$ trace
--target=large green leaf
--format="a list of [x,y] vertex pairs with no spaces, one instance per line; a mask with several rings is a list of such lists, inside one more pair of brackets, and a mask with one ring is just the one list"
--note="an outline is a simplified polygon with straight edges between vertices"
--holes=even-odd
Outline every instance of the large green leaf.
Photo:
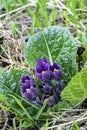
[[16,69],[12,69],[7,72],[4,72],[0,78],[0,93],[5,94],[16,94],[21,95],[21,89],[20,78],[23,76],[29,74],[27,75],[31,74],[27,71]]
[[58,64],[62,66],[64,78],[64,79],[67,83],[71,78],[72,76],[76,74],[77,70],[76,57],[77,47],[75,43],[74,45],[74,40],[71,34],[68,30],[68,29],[56,26],[52,26],[52,27],[45,28],[43,31],[39,32],[30,38],[29,42],[25,45],[25,55],[26,59],[31,66],[32,67],[36,67],[36,63],[38,58],[43,58],[45,57],[49,59],[51,63],[53,62],[57,62]]
[[77,73],[72,79],[62,92],[61,95],[62,99],[66,100],[72,103],[72,104],[76,104],[81,102],[82,101],[86,98],[87,98],[87,77],[86,79],[87,75],[87,68],[82,71]]
[[[26,116],[26,115],[25,111],[23,111],[15,99],[19,99],[18,100],[20,103],[21,104],[24,106],[25,106],[26,110],[30,113],[29,114],[34,116],[37,112],[38,108],[38,107],[32,104],[28,101],[23,98],[21,93],[21,89],[20,78],[25,75],[30,75],[32,74],[28,72],[28,71],[16,69],[12,69],[7,72],[4,72],[0,78],[0,94],[3,94],[6,99],[7,102],[10,103],[10,106],[8,107],[12,108],[10,109],[16,113],[16,115],[21,116],[21,118],[25,116]],[[13,95],[13,97],[11,96],[9,95]],[[5,102],[4,100],[3,102]]]

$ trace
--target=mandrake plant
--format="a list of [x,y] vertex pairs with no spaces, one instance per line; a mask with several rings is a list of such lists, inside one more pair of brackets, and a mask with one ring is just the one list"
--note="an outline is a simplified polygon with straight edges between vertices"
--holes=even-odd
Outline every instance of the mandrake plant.
[[[51,107],[55,105],[60,101],[61,101],[61,99],[60,94],[64,87],[62,79],[62,71],[60,66],[55,63],[52,64],[54,65],[50,65],[50,62],[45,58],[41,59],[38,59],[36,69],[36,77],[40,80],[41,80],[40,84],[36,85],[36,84],[33,78],[28,76],[29,75],[24,76],[21,78],[22,90],[21,89],[23,96],[24,94],[24,97],[32,103],[36,104],[38,106],[43,106],[45,101],[46,100],[47,100],[46,107]],[[41,94],[37,93],[40,92]]]
[[[58,126],[58,122],[56,120],[56,124],[53,125],[53,121],[54,117],[56,117],[60,119],[60,112],[62,117],[63,113],[64,115],[64,110],[68,110],[73,108],[74,107],[79,109],[81,105],[86,98],[87,96],[87,89],[86,82],[87,84],[87,79],[85,78],[87,74],[87,63],[84,61],[84,66],[80,66],[82,71],[78,72],[78,64],[77,60],[80,54],[80,52],[77,55],[77,51],[80,51],[81,51],[82,47],[80,46],[81,49],[79,50],[77,44],[76,44],[74,39],[70,32],[66,28],[55,26],[51,26],[47,28],[46,28],[41,31],[30,37],[29,42],[25,43],[24,48],[25,58],[29,65],[33,70],[33,72],[29,71],[30,70],[25,70],[14,68],[11,69],[7,72],[3,72],[0,78],[0,101],[4,102],[5,103],[1,105],[1,107],[15,115],[15,119],[18,123],[16,125],[17,128],[29,128],[34,127],[35,129],[44,126],[44,129],[49,129],[59,127],[64,128],[61,124]],[[87,47],[83,45],[85,49],[84,50],[81,54],[84,60],[84,57]],[[79,125],[75,123],[76,128]],[[78,122],[79,121],[74,118],[73,120],[77,121]],[[71,124],[73,124],[73,121],[71,121]],[[68,111],[68,115],[70,114]],[[67,122],[66,124],[63,125],[67,125]]]

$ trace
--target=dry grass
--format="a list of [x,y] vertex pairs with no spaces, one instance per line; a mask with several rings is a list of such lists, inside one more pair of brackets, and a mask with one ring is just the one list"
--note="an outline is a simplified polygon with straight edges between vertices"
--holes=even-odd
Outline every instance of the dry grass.
[[56,114],[55,115],[53,114],[51,115],[54,115],[53,121],[53,126],[49,127],[49,129],[54,129],[55,127],[55,130],[74,130],[72,129],[76,130],[74,129],[79,130],[75,128],[78,126],[79,129],[82,130],[84,129],[85,130],[87,129],[87,110],[85,109],[70,109],[72,110],[67,110],[60,115],[60,116]]

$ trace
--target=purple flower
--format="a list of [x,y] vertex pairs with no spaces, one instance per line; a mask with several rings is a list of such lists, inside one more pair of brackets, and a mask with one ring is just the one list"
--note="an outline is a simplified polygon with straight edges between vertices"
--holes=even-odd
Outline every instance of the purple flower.
[[57,80],[61,79],[62,75],[62,71],[60,66],[56,63],[53,63],[53,65],[50,65],[50,67],[51,75],[53,79]]
[[54,93],[55,104],[56,104],[61,101],[61,95],[60,97],[61,92],[57,89],[56,90]]
[[35,88],[33,87],[35,86],[34,79],[26,75],[27,76],[23,76],[21,79],[22,89],[21,88],[22,93],[26,99],[31,100],[35,99],[37,97],[37,93]]
[[55,100],[53,96],[51,96],[48,101],[47,105],[49,106],[47,107],[53,107],[55,104]]
[[36,74],[36,75],[40,80],[45,81],[49,80],[51,77],[49,68],[50,64],[48,60],[45,58],[44,59],[40,59],[37,61]]
[[38,59],[37,61],[37,65],[41,66],[39,65],[43,64],[47,64],[49,67],[50,63],[46,58],[42,58],[44,59]]
[[65,87],[63,81],[61,80],[58,81],[58,87],[59,85],[58,90],[60,93],[64,88]]
[[[53,107],[55,105],[59,102],[61,101],[61,97],[60,94],[64,87],[63,85],[62,78],[62,72],[61,68],[57,63],[53,63],[53,65],[50,65],[50,62],[45,58],[41,59],[38,59],[37,61],[36,74],[37,78],[41,80],[41,85],[38,86],[37,91],[36,89],[36,85],[34,79],[32,77],[28,76],[27,75],[22,77],[21,79],[21,83],[22,87],[21,90],[24,97],[32,103],[33,103],[39,106],[43,105],[46,100],[47,105],[46,103],[46,105],[47,109],[49,107]],[[40,94],[39,95],[40,90],[39,92],[40,89],[42,93]]]
[[33,86],[34,86],[35,82],[34,84],[34,79],[26,75],[27,76],[23,76],[21,79],[21,82],[22,86],[28,87]]
[[53,94],[53,87],[51,85],[47,84],[43,84],[39,86],[39,89],[45,94],[53,95],[51,94]]
[[33,87],[29,88],[29,87],[22,86],[22,92],[24,96],[26,99],[31,101],[36,99],[37,97],[37,93],[35,88]]

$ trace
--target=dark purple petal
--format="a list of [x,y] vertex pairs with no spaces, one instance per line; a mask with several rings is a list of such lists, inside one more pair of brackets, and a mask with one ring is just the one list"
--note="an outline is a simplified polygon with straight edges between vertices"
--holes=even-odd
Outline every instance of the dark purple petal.
[[64,89],[64,85],[61,81],[60,84],[58,87],[58,89],[57,87],[55,91],[54,92],[54,96],[56,104],[57,103],[60,101],[61,101],[61,96],[60,96],[63,89]]
[[59,91],[61,92],[64,88],[65,87],[63,81],[61,79],[58,83],[59,87],[58,88]]
[[57,90],[54,94],[55,103],[57,104],[57,103],[61,101],[61,98],[59,90],[58,92]]
[[36,72],[39,73],[43,73],[44,71],[48,71],[49,70],[49,66],[45,64],[41,64],[36,67]]
[[50,71],[43,68],[44,69],[40,72],[37,68],[36,71],[36,75],[39,79],[43,81],[47,81],[47,80],[51,79]]
[[26,90],[27,91],[23,93],[24,97],[29,100],[35,100],[37,98],[37,94],[36,89],[32,87],[32,88],[29,89],[28,87]]
[[52,63],[54,64],[50,66],[51,75],[53,79],[57,80],[61,79],[62,75],[62,71],[60,66],[55,63]]
[[42,73],[43,69],[41,66],[37,66],[36,69],[36,73]]
[[45,58],[41,59],[38,59],[37,61],[37,65],[41,66],[42,64],[46,64],[50,65],[50,62]]
[[45,58],[43,58],[43,62],[49,64],[50,66],[50,62]]
[[51,64],[50,69],[50,71],[54,72],[54,68]]
[[47,71],[43,74],[42,75],[42,79],[43,81],[47,81],[51,79],[51,76],[49,71]]
[[62,68],[56,63],[53,63],[53,67],[58,70]]
[[52,88],[53,87],[48,84],[42,84],[44,85],[40,85],[39,88],[43,93],[47,95],[48,93],[48,95],[52,95],[53,93]]
[[21,79],[21,84],[27,86],[28,87],[29,86],[33,86],[35,83],[33,78],[26,75],[27,76],[23,76]]
[[49,69],[50,65],[49,61],[45,58],[42,59],[38,59],[37,64],[36,71],[36,75],[40,80],[45,81],[51,78],[50,75],[51,77]]
[[21,79],[21,83],[25,83],[25,81],[29,81],[30,79],[30,77],[26,75],[27,76],[23,76]]
[[50,66],[50,70],[53,72],[59,70],[61,70],[61,67],[56,63],[52,63],[54,64]]
[[43,71],[48,71],[49,70],[49,66],[46,64],[44,64],[42,65]]
[[53,96],[49,98],[48,103],[47,102],[48,107],[53,107],[55,104],[55,100]]
[[42,74],[49,70],[49,67],[46,65],[42,64],[41,66],[37,66],[36,69],[36,73],[42,73]]
[[62,71],[60,70],[56,71],[55,70],[52,74],[52,78],[55,79],[61,79],[62,75]]
[[25,85],[22,85],[22,90],[21,88],[22,93],[26,92],[26,89],[29,88],[30,90],[30,87]]

